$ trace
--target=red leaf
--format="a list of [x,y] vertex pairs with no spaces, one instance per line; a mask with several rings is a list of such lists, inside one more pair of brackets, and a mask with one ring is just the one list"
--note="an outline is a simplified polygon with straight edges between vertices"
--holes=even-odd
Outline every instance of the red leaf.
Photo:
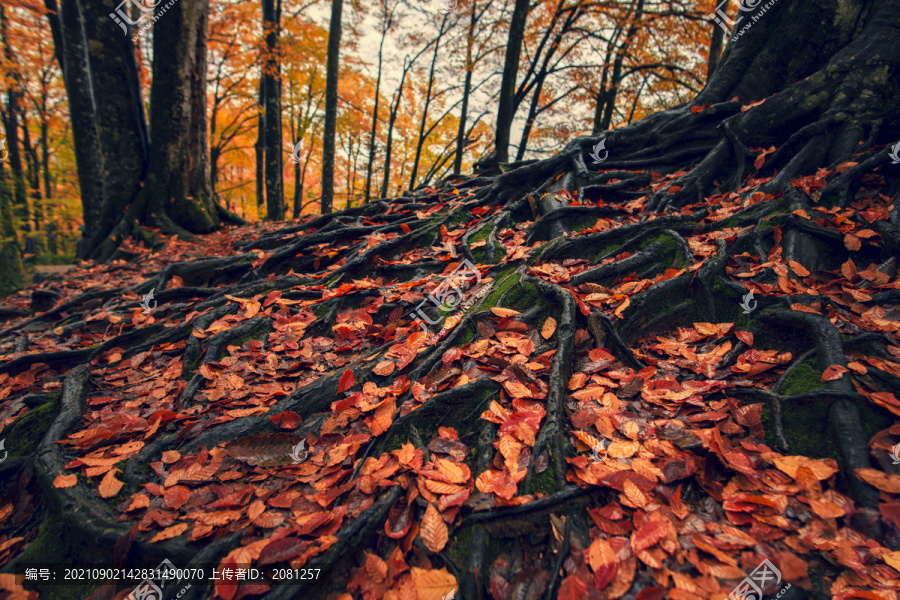
[[338,388],[336,393],[342,393],[346,391],[355,385],[355,379],[352,370],[348,369],[343,375],[340,380]]
[[850,370],[845,367],[837,365],[830,365],[823,373],[821,379],[822,382],[829,381],[834,381],[840,379],[843,375]]
[[283,429],[294,430],[302,421],[302,417],[297,413],[293,411],[289,411],[274,415],[268,418]]
[[752,332],[742,331],[737,331],[735,334],[738,339],[748,345],[752,347],[754,342],[754,338]]

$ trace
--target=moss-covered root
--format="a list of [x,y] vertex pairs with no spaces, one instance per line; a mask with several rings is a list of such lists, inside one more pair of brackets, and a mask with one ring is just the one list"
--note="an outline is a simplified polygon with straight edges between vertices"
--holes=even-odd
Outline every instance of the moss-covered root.
[[[879,495],[877,491],[860,480],[855,474],[855,469],[871,467],[867,442],[860,419],[858,409],[848,397],[854,395],[848,375],[835,381],[828,382],[828,389],[849,396],[839,398],[832,404],[828,417],[828,424],[835,434],[842,460],[842,472],[848,481],[855,500],[863,507],[872,508],[878,505]],[[846,360],[840,333],[826,317],[817,314],[779,309],[766,309],[759,317],[781,324],[806,329],[816,342],[816,350],[822,371],[832,365],[846,367]]]
[[539,456],[545,451],[549,452],[554,468],[550,472],[556,479],[547,486],[551,492],[561,488],[565,485],[565,466],[564,457],[569,442],[564,437],[561,420],[565,417],[562,410],[566,388],[570,373],[576,325],[575,321],[576,317],[575,302],[571,294],[557,286],[527,275],[523,279],[535,286],[543,293],[556,299],[560,307],[560,321],[556,332],[557,350],[552,359],[547,398],[545,404],[547,413],[534,445],[526,476],[520,486],[520,492],[526,494],[530,492],[535,478],[535,466]]

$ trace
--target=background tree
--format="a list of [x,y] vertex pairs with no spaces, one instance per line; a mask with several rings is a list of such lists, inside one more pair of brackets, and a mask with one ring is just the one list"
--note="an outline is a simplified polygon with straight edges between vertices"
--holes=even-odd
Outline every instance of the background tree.
[[331,18],[329,24],[328,53],[326,63],[325,120],[324,121],[322,171],[322,181],[321,214],[327,214],[332,211],[334,192],[334,153],[337,122],[339,61],[340,57],[341,17],[343,0],[332,0]]

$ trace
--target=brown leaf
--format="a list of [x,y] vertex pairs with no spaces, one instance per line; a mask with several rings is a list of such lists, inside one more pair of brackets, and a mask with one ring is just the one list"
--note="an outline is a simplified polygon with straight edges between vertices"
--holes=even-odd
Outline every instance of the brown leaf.
[[609,542],[602,538],[598,538],[594,539],[587,551],[587,557],[590,565],[595,574],[595,584],[598,589],[603,590],[614,579],[616,571],[616,554]]
[[882,491],[894,494],[900,494],[900,475],[889,474],[876,469],[858,468],[853,470],[857,476],[865,482]]
[[544,323],[541,330],[541,335],[545,340],[549,340],[553,335],[557,327],[557,323],[555,319],[549,316]]
[[440,552],[445,546],[448,540],[448,529],[442,517],[433,504],[429,503],[421,523],[420,536],[423,542],[430,552],[436,553]]
[[509,317],[514,316],[520,314],[520,312],[515,310],[499,307],[493,307],[489,310],[495,315],[501,317]]
[[857,251],[861,249],[861,240],[856,236],[852,234],[848,233],[844,237],[844,244],[847,249],[851,251]]
[[109,498],[115,496],[120,491],[124,484],[123,482],[116,479],[115,476],[116,470],[109,470],[102,480],[99,487],[100,494],[102,498]]
[[793,260],[788,260],[789,264],[791,268],[798,276],[802,277],[806,277],[810,275],[810,273],[803,265],[798,262]]
[[151,543],[171,539],[182,534],[188,529],[189,525],[186,523],[177,523],[167,528],[160,532],[150,540]]
[[410,573],[412,579],[415,586],[418,600],[441,600],[448,594],[458,588],[457,579],[444,568],[437,570],[431,569],[427,570],[416,567],[412,567]]
[[68,475],[60,474],[54,480],[52,485],[56,488],[66,488],[75,486],[77,483],[77,475],[75,474]]
[[395,365],[394,361],[387,360],[389,361],[381,361],[374,367],[373,371],[376,375],[383,376],[390,375],[394,371]]
[[850,370],[845,367],[838,365],[831,365],[825,369],[821,377],[821,381],[825,382],[838,380],[842,378],[844,373],[848,372]]

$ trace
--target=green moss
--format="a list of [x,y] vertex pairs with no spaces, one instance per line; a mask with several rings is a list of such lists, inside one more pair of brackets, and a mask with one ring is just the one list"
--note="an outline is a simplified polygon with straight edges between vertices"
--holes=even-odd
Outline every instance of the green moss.
[[[77,564],[87,566],[94,564],[112,564],[112,556],[87,547],[77,539],[71,530],[55,511],[46,507],[42,509],[41,520],[36,538],[25,548],[20,560],[24,563],[49,563],[60,566]],[[43,585],[39,587],[41,600],[80,600],[88,597],[104,583],[98,581],[81,585]],[[33,587],[26,582],[26,588]]]
[[519,281],[519,276],[512,276],[516,269],[515,265],[510,265],[507,267],[499,270],[495,277],[496,283],[491,293],[487,296],[483,302],[483,307],[492,307],[496,306],[500,298],[507,289]]
[[35,453],[41,441],[60,411],[59,393],[54,400],[29,411],[23,416],[15,421],[0,434],[0,439],[6,439],[5,447],[9,452],[10,457],[30,455]]
[[547,469],[541,473],[536,473],[532,479],[531,484],[531,493],[537,493],[552,494],[558,490],[558,484],[555,464],[554,460],[549,460]]
[[273,330],[271,322],[265,321],[246,334],[228,341],[220,351],[214,360],[218,361],[228,354],[227,350],[228,346],[235,346],[240,347],[250,341],[259,339]]
[[826,389],[827,385],[821,381],[822,372],[817,366],[817,358],[811,358],[795,368],[783,383],[781,389],[777,392],[784,395],[793,395],[821,389]]

